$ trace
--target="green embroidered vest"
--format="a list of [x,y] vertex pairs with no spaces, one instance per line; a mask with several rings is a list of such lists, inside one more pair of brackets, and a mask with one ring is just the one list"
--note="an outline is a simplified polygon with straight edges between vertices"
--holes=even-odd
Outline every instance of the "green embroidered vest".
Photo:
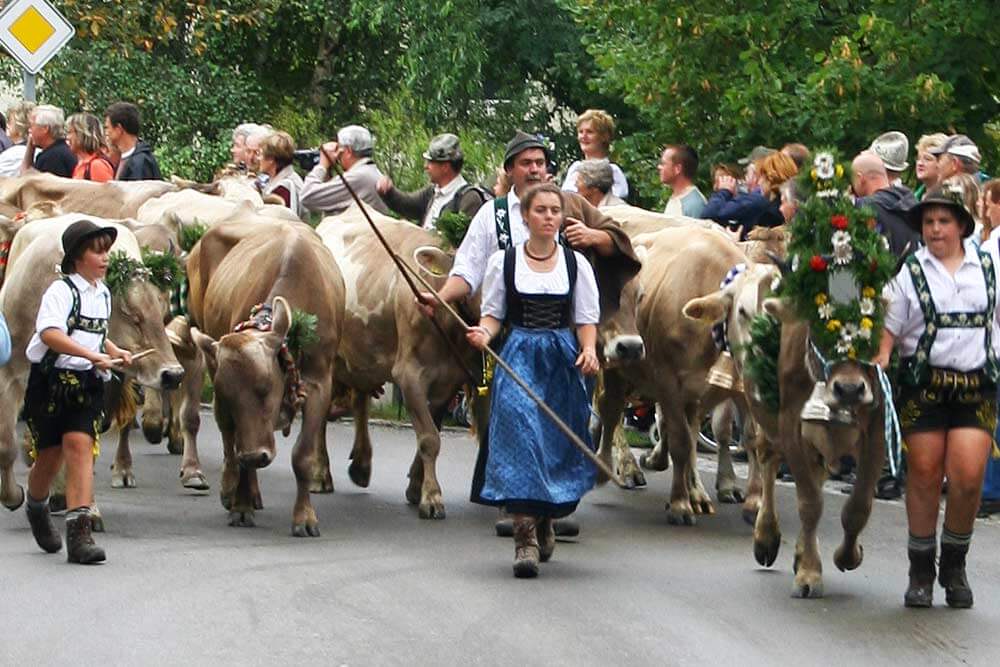
[[992,258],[988,253],[978,250],[986,288],[987,306],[984,312],[938,312],[921,265],[915,254],[910,254],[905,261],[920,304],[925,324],[925,328],[919,339],[913,355],[902,359],[901,372],[902,381],[913,386],[920,386],[928,382],[930,377],[930,353],[938,331],[943,328],[984,328],[985,351],[987,360],[983,370],[987,377],[995,383],[1000,375],[1000,367],[992,346],[992,326],[996,301],[996,278]]

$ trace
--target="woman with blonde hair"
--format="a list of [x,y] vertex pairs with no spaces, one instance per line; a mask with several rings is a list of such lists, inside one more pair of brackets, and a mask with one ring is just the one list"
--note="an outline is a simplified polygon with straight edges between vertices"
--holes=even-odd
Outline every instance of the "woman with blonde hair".
[[921,136],[916,146],[916,154],[915,175],[920,184],[914,192],[914,196],[918,201],[922,199],[927,189],[936,185],[938,180],[938,169],[937,156],[929,151],[942,147],[949,137],[941,132]]
[[797,174],[796,164],[791,158],[781,152],[774,152],[753,163],[757,178],[757,187],[746,193],[737,193],[737,180],[729,174],[718,174],[716,187],[702,214],[704,218],[714,220],[731,228],[734,233],[739,232],[739,239],[744,240],[748,232],[756,226],[773,227],[784,224],[785,220],[781,210],[781,186]]
[[110,161],[102,152],[105,143],[102,122],[94,115],[87,113],[78,113],[69,117],[66,123],[67,142],[70,148],[77,158],[77,162],[71,178],[99,182],[106,182],[114,179],[114,169]]
[[[615,129],[614,119],[605,111],[592,109],[588,109],[577,118],[577,136],[580,148],[585,160],[609,160],[614,179],[612,189],[613,194],[622,199],[627,198],[629,189],[626,177],[619,166],[610,162],[610,149]],[[571,164],[566,173],[561,190],[577,192],[577,173],[583,161],[577,160]]]
[[7,113],[8,135],[13,142],[12,146],[0,153],[0,176],[6,177],[15,176],[19,174],[24,155],[27,149],[27,137],[30,115],[36,105],[31,102],[23,101],[15,104],[8,108]]

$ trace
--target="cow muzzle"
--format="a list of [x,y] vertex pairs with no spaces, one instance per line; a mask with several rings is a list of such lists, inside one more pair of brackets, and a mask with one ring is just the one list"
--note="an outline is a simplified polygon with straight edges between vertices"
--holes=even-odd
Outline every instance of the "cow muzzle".
[[258,450],[251,452],[241,452],[238,456],[239,464],[243,467],[250,469],[266,468],[273,460],[273,454],[265,450]]
[[641,337],[637,335],[621,335],[613,338],[604,346],[604,357],[606,361],[613,362],[632,362],[642,360],[645,356],[645,349],[643,341]]
[[870,391],[868,390],[867,383],[862,380],[857,380],[835,379],[832,383],[832,394],[837,403],[841,406],[846,407],[853,407],[866,402],[866,398],[870,399]]
[[160,374],[160,383],[163,390],[171,390],[176,389],[180,386],[184,376],[184,369],[180,366],[171,366],[162,370]]

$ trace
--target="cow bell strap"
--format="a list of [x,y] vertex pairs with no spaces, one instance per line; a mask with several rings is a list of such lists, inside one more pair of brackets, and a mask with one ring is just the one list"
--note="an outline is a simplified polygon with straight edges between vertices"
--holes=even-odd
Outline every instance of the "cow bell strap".
[[[296,361],[288,347],[287,340],[283,339],[278,352],[278,360],[285,376],[285,386],[282,398],[282,408],[288,410],[292,420],[304,403],[307,396]],[[262,303],[256,305],[251,309],[249,319],[236,325],[233,332],[239,332],[251,329],[266,332],[272,331],[273,313],[271,305]]]

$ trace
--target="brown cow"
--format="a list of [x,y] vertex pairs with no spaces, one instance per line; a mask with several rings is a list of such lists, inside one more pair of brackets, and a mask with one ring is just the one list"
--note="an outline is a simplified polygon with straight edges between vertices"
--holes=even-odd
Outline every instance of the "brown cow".
[[[32,334],[42,294],[59,275],[55,269],[62,257],[61,234],[67,226],[84,216],[75,214],[47,220],[38,220],[24,227],[15,238],[18,254],[13,254],[8,277],[0,291],[0,304],[8,323],[15,353],[8,364],[0,369],[0,405],[4,406],[4,415],[0,422],[0,503],[9,508],[16,508],[23,500],[23,490],[15,483],[12,465],[16,455],[14,440],[15,424],[23,399],[29,364],[23,353]],[[120,346],[135,351],[151,348],[156,352],[134,364],[127,373],[140,384],[155,389],[176,387],[184,374],[171,349],[160,316],[148,317],[148,313],[159,313],[158,289],[141,276],[133,276],[121,297],[114,298],[108,336]],[[135,260],[141,259],[135,236],[126,227],[101,219],[93,219],[99,225],[115,225],[118,229],[118,236],[112,251],[122,250]]]
[[[287,435],[300,398],[294,371],[284,360],[283,347],[295,308],[318,317],[317,340],[301,351],[297,366],[304,395],[302,426],[291,457],[298,490],[292,517],[293,536],[319,536],[318,522],[308,494],[315,452],[325,450],[325,422],[331,395],[334,362],[344,325],[344,283],[335,260],[311,228],[301,223],[278,223],[272,226],[221,225],[211,228],[191,252],[187,264],[190,289],[189,318],[198,328],[189,333],[204,354],[213,381],[215,418],[223,437],[225,459],[221,495],[232,526],[252,526],[254,509],[260,504],[256,492],[256,470],[268,466],[275,457],[274,430],[283,430]],[[268,327],[264,310],[249,328],[234,333],[236,326],[248,321],[256,304],[270,306],[271,322]],[[192,398],[199,392],[186,392],[184,414],[190,415]]]
[[[421,519],[444,519],[445,508],[436,472],[436,461],[440,448],[439,425],[450,400],[461,386],[472,381],[462,368],[479,369],[482,357],[465,343],[462,330],[447,312],[439,312],[436,318],[461,356],[460,364],[454,357],[448,344],[417,309],[414,296],[356,206],[340,215],[326,218],[316,229],[336,258],[344,276],[346,291],[346,322],[336,372],[337,382],[354,390],[355,438],[349,471],[352,482],[366,488],[371,476],[372,447],[367,425],[369,395],[391,380],[400,388],[417,437],[417,450],[410,469],[405,498],[418,506]],[[453,258],[438,248],[443,240],[434,233],[405,222],[397,221],[368,209],[393,250],[412,266],[419,268],[436,289],[444,283]],[[471,312],[471,321],[478,320],[478,312]]]
[[[795,550],[793,596],[814,598],[823,596],[822,568],[816,529],[822,510],[822,485],[830,469],[837,470],[843,456],[853,456],[857,462],[857,481],[840,517],[845,535],[834,556],[834,563],[842,572],[859,567],[864,553],[857,539],[870,517],[873,496],[884,458],[884,398],[874,371],[856,362],[840,362],[826,370],[810,344],[807,324],[796,320],[779,298],[765,298],[777,273],[773,266],[763,271],[748,271],[725,289],[687,304],[685,314],[710,322],[726,321],[738,368],[742,368],[750,351],[749,323],[760,308],[782,321],[778,375],[780,406],[776,413],[763,402],[751,379],[743,377],[750,408],[763,433],[757,440],[763,486],[761,505],[754,528],[754,556],[761,565],[770,566],[777,557],[781,537],[774,499],[774,488],[777,466],[782,458],[787,462],[795,479],[801,528]],[[850,413],[852,420],[826,422],[804,421],[801,414],[818,381],[824,385],[824,401],[831,412]]]
[[175,185],[161,181],[138,181],[126,182],[114,181],[102,183],[83,180],[62,178],[51,174],[33,172],[19,177],[0,179],[0,201],[22,210],[44,201],[55,202],[64,212],[77,212],[110,219],[135,218],[141,205],[150,199],[178,189]]

